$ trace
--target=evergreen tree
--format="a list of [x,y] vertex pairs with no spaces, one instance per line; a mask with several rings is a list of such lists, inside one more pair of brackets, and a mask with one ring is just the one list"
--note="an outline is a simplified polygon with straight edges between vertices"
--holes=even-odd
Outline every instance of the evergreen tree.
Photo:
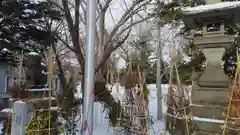
[[0,3],[0,42],[1,48],[6,48],[11,50],[30,51],[34,51],[38,52],[42,51],[47,39],[50,35],[50,31],[48,29],[48,22],[47,18],[51,17],[53,19],[60,19],[60,13],[50,4],[44,1],[40,2],[35,2],[28,0],[2,0]]
[[[45,68],[40,65],[42,56],[45,49],[48,44],[47,42],[51,34],[51,30],[49,27],[49,23],[55,21],[61,20],[61,15],[57,8],[50,3],[42,1],[36,2],[38,1],[26,0],[2,0],[0,3],[0,50],[8,50],[8,55],[6,55],[6,51],[2,51],[0,56],[2,60],[13,63],[16,63],[16,56],[23,52],[24,58],[24,65],[30,70],[32,70],[32,74],[30,76],[34,75],[35,73],[39,75],[34,77],[30,79],[35,79],[35,81],[38,85],[43,84],[42,82],[36,81],[36,78],[46,80],[41,77],[45,77],[44,76],[41,71]],[[30,58],[28,52],[33,52],[40,55],[31,55]]]
[[[32,74],[34,74],[38,71],[42,72],[42,68],[40,64],[43,54],[43,52],[46,47],[48,39],[51,33],[51,30],[49,30],[48,23],[52,20],[57,21],[61,19],[61,15],[59,11],[50,3],[42,1],[38,2],[30,0],[1,0],[0,3],[0,62],[4,61],[12,63],[15,65],[17,62],[15,57],[23,52],[24,56],[24,64],[28,69],[32,70]],[[40,54],[34,56],[29,54],[29,52],[35,52],[35,54]],[[33,79],[37,78],[40,79],[44,75],[40,75],[33,78]],[[6,128],[2,128],[3,134]],[[37,64],[33,62],[39,63]]]

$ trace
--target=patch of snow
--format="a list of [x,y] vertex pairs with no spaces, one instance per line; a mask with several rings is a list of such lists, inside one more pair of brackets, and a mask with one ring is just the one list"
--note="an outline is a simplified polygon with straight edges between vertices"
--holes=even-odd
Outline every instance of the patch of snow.
[[194,7],[187,7],[182,9],[184,15],[185,14],[193,14],[205,12],[210,11],[217,10],[221,10],[235,8],[240,7],[240,1],[235,1],[233,2],[223,2],[212,4],[202,5]]
[[15,33],[15,38],[20,38],[21,36],[18,32],[16,35]]
[[72,58],[65,58],[67,59],[63,59],[64,64],[65,63],[68,63],[73,66],[78,66],[79,64],[77,60],[78,59]]
[[42,62],[41,63],[42,66],[46,66],[46,64]]
[[9,43],[11,42],[7,39],[4,39],[5,42]]
[[[157,89],[156,84],[148,84],[147,87],[149,90],[150,91],[149,96],[149,111],[150,115],[152,115],[156,120],[157,118],[157,97],[156,99],[157,93]],[[161,88],[162,88],[162,95],[167,95],[168,91],[168,89],[169,85],[167,84],[163,84]],[[166,113],[167,109],[167,104],[165,100],[162,100],[162,109],[163,113]]]
[[[96,102],[94,104],[94,121],[93,125],[94,131],[93,129],[93,134],[104,135],[124,135],[124,133],[118,132],[117,129],[109,126],[109,120],[108,120],[106,112],[103,111],[104,106],[100,103]],[[154,123],[150,124],[150,134],[148,135],[158,135],[163,132],[164,127],[165,129],[164,121],[157,120],[157,98],[153,98],[156,97],[157,91],[156,84],[148,84],[147,86],[150,92],[149,97],[149,110],[150,116],[152,116]],[[118,84],[116,84],[112,86],[108,85],[106,86],[112,88],[112,93],[116,100],[120,100],[124,98],[125,96],[125,90]],[[221,123],[225,122],[223,120],[209,119],[205,118],[193,117],[194,120],[210,122],[217,123]],[[167,94],[169,85],[165,84],[166,85],[162,85],[162,92],[163,94]],[[166,103],[167,102],[163,101],[163,113],[166,112],[166,107],[167,109]],[[80,94],[81,86],[80,81],[77,89],[77,93]],[[81,121],[79,121],[77,125],[79,132],[81,125]],[[6,107],[6,111],[10,111],[10,109]],[[2,125],[1,121],[0,124],[0,130],[2,126]],[[76,133],[76,135],[80,135],[80,133]],[[18,102],[23,102],[21,101],[15,101]]]
[[10,113],[8,112],[12,113],[12,108],[5,108],[0,111],[4,113]]
[[25,9],[24,11],[25,13],[29,13],[32,14],[37,12],[34,10],[29,9]]
[[114,99],[118,101],[123,102],[126,96],[125,94],[125,90],[124,87],[123,87],[118,83],[117,83],[113,85],[109,85],[109,83],[106,87],[110,90],[112,95],[113,95]]
[[[109,125],[109,121],[107,117],[107,112],[103,111],[104,105],[100,103],[96,102],[94,104],[94,122],[93,126],[94,130],[93,129],[93,134],[104,135],[126,135],[118,130],[122,130],[116,127],[114,128],[110,126]],[[157,120],[157,108],[156,110],[157,104],[157,99],[151,97],[156,96],[156,86],[155,84],[151,84],[147,86],[150,90],[150,91],[149,100],[150,98],[149,107],[149,112],[153,119],[153,123],[149,125],[150,131],[150,135],[158,135],[163,132],[164,127],[165,129],[164,123],[163,121]],[[116,100],[118,100],[123,101],[126,95],[125,94],[125,89],[119,84],[109,85],[109,84],[105,87],[107,87],[110,89],[113,96]],[[79,83],[78,81],[77,91],[78,95],[80,95],[81,87],[80,81]],[[167,85],[163,85],[163,90],[165,94],[166,92]],[[77,127],[81,127],[81,122],[78,122]],[[80,135],[80,133],[77,133],[77,135]]]
[[127,66],[127,62],[123,59],[121,58],[117,61],[116,66],[116,67],[118,71],[123,68],[126,68]]
[[79,81],[76,88],[76,93],[74,94],[77,99],[82,99],[83,97],[81,89],[81,82]]
[[34,56],[38,56],[40,54],[36,52],[30,52],[27,54]]
[[14,102],[16,103],[26,103],[24,101],[20,100],[16,101]]
[[200,121],[212,123],[220,123],[224,124],[224,120],[212,119],[206,118],[194,117],[191,119],[198,121]]
[[50,89],[48,88],[31,88],[33,89],[28,89],[28,91],[48,91]]
[[[108,118],[104,117],[106,116],[106,112],[103,112],[103,105],[100,103],[94,103],[94,129],[93,134],[104,135],[113,135],[120,134],[118,135],[123,135],[126,133],[119,132],[117,128],[110,127],[109,124]],[[157,120],[157,108],[156,110],[157,104],[157,100],[155,97],[153,100],[152,96],[156,96],[156,86],[155,84],[151,84],[147,86],[150,90],[150,94],[149,99],[150,97],[149,108],[149,112],[153,119],[153,121],[154,123],[149,125],[150,131],[150,135],[158,135],[163,132],[164,127],[165,129],[164,123],[163,121]],[[124,88],[119,85],[120,84],[116,84],[112,86],[108,85],[107,87],[112,87],[112,93],[114,97],[120,100],[123,100],[125,96],[125,92]],[[167,85],[164,85],[163,90],[165,94],[166,92]]]
[[10,52],[7,48],[3,48],[2,51],[3,52]]
[[42,74],[46,74],[47,73],[43,70],[42,69]]

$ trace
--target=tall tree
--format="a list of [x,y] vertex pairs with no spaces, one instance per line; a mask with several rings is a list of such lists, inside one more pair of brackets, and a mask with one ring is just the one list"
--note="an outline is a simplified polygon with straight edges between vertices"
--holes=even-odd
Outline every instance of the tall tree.
[[43,50],[45,43],[48,38],[50,34],[47,28],[47,23],[46,18],[54,15],[55,19],[59,19],[59,12],[55,10],[53,6],[44,1],[40,2],[33,2],[29,0],[10,0],[12,1],[6,0],[2,0],[0,3],[0,32],[1,30],[0,36],[0,40],[1,48],[7,48],[13,50],[20,50],[20,52],[23,50],[30,51],[34,51],[39,52]]
[[[150,3],[153,0],[144,1],[146,0],[134,0],[131,4],[125,5],[126,9],[122,15],[121,15],[119,20],[114,26],[110,32],[106,28],[106,21],[105,23],[107,11],[111,11],[111,4],[114,0],[108,0],[104,3],[98,0],[98,16],[97,16],[99,24],[97,26],[97,39],[96,43],[98,43],[97,55],[98,57],[96,65],[96,72],[98,72],[104,65],[112,53],[124,43],[128,37],[131,31],[131,27],[154,16],[147,16],[142,19],[135,22],[129,23],[129,22],[133,16],[138,14],[139,11],[143,10],[142,7]],[[84,37],[80,35],[80,26],[81,24],[86,26],[86,1],[75,1],[71,3],[66,0],[62,0],[61,3],[57,1],[49,0],[51,2],[56,4],[61,9],[65,16],[66,23],[62,25],[66,25],[68,34],[66,34],[70,36],[70,42],[69,38],[65,39],[60,39],[68,48],[74,52],[77,58],[79,64],[82,68],[82,72],[83,74],[85,56],[84,55]],[[71,14],[72,9],[75,14]]]
[[[46,47],[46,41],[48,40],[50,33],[47,26],[47,18],[51,18],[51,20],[59,20],[61,16],[54,6],[46,2],[42,1],[36,2],[38,1],[26,0],[1,0],[0,3],[0,51],[1,49],[0,56],[0,60],[2,61],[4,60],[13,63],[15,67],[18,61],[15,61],[15,58],[23,53],[24,59],[24,65],[33,73],[30,75],[39,75],[37,76],[33,76],[33,78],[37,84],[46,84],[38,80],[44,79],[42,72],[41,61],[43,54],[44,56],[44,51]],[[7,120],[3,129],[2,130],[3,132],[8,129],[12,129],[6,126]],[[9,130],[5,132],[11,132]]]
[[[0,50],[4,49],[14,53],[11,55],[21,55],[23,52],[24,58],[24,63],[33,73],[32,75],[36,74],[41,75],[33,78],[34,80],[42,75],[42,66],[40,65],[42,56],[44,55],[44,51],[46,47],[46,42],[49,38],[50,32],[48,29],[48,18],[51,18],[51,20],[60,20],[61,18],[60,12],[58,12],[54,6],[48,3],[43,1],[36,2],[29,0],[2,0],[0,3]],[[32,69],[33,61],[38,61],[36,65]],[[45,84],[38,81],[34,81],[38,84]],[[33,57],[33,54],[38,54]],[[11,62],[11,59],[7,60]],[[41,71],[38,74],[37,71]],[[34,52],[35,53],[29,53],[30,52]],[[5,54],[1,56],[6,56]]]
[[[105,87],[106,83],[106,68],[109,68],[106,63],[108,63],[108,60],[113,52],[121,46],[128,38],[131,32],[133,26],[146,20],[153,17],[153,15],[148,15],[144,17],[140,20],[134,21],[132,16],[138,15],[139,12],[143,10],[143,7],[147,5],[154,0],[134,0],[129,3],[124,5],[124,12],[120,15],[120,19],[116,22],[111,30],[107,29],[106,15],[109,13],[111,14],[111,4],[116,1],[112,0],[102,1],[98,0],[97,7],[97,15],[98,23],[96,28],[97,30],[96,34],[97,36],[96,44],[97,42],[96,57],[95,76],[97,81],[95,84],[95,92],[96,100],[103,101],[106,106],[115,108],[120,105],[116,102],[115,102],[109,90]],[[58,37],[59,43],[67,47],[75,55],[78,62],[81,68],[80,74],[82,75],[82,89],[84,86],[84,69],[85,57],[84,50],[85,42],[84,44],[85,35],[81,33],[80,25],[85,26],[83,29],[86,28],[86,0],[81,1],[77,0],[72,1],[64,0],[59,1],[57,0],[48,0],[48,2],[56,5],[63,13],[65,18],[61,26],[62,29],[57,30],[54,34]],[[63,90],[61,95],[64,95],[65,89],[67,89],[66,77],[64,75],[64,71],[62,67],[62,60],[59,55],[61,54],[57,52],[57,48],[53,48],[56,54],[56,59],[59,71],[59,76]],[[114,119],[117,119],[117,116],[114,116]],[[116,123],[115,121],[111,124]]]

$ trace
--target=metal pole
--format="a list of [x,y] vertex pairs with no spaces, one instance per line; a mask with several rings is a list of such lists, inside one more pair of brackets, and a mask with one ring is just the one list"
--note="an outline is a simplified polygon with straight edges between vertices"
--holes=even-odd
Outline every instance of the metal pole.
[[85,64],[84,87],[84,94],[83,117],[84,127],[83,134],[86,135],[92,135],[93,133],[93,122],[94,102],[94,83],[95,57],[95,49],[96,29],[96,0],[87,0],[87,30],[86,45],[85,53],[86,55]]
[[[161,64],[162,58],[162,51],[161,38],[160,40],[161,34],[161,30],[160,17],[158,13],[156,14],[157,16],[156,15],[157,25],[157,39],[158,37],[157,42],[157,83],[156,81],[157,89],[157,118],[158,120],[162,120],[163,115],[162,102],[162,90],[161,86],[162,82],[161,75],[162,62]],[[156,0],[158,4],[157,3],[158,8],[157,6],[157,12],[160,12],[160,0]]]

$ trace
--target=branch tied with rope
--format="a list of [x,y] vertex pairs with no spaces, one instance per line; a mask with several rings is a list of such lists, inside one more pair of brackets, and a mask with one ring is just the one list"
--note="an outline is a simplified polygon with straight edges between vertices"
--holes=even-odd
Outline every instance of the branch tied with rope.
[[[177,62],[179,62],[179,58],[176,52],[177,52],[175,48],[172,48],[170,49],[171,61],[169,73],[170,75],[169,82],[168,95],[166,99],[165,99],[167,102],[167,111],[165,115],[166,117],[166,130],[173,135],[190,135],[190,130],[189,125],[190,119],[192,115],[190,112],[190,104],[189,100],[186,99],[185,95],[185,91],[182,84],[181,84],[178,70],[177,66]],[[176,84],[174,84],[173,79],[174,72],[175,70],[176,80]]]

